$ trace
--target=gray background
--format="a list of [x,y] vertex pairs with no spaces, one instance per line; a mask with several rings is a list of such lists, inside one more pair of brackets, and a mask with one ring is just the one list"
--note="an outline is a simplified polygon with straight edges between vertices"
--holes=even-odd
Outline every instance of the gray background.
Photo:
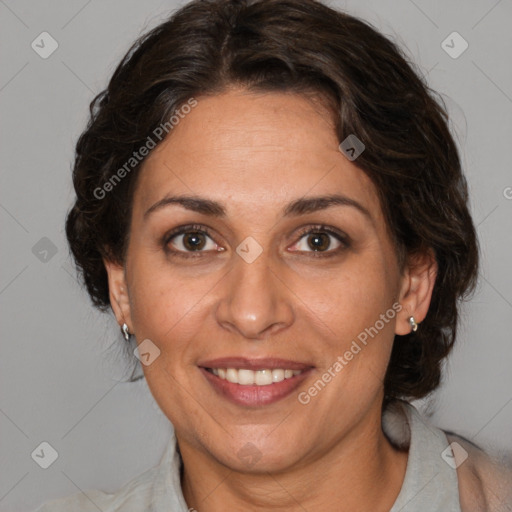
[[[0,49],[2,61],[0,83],[1,133],[1,173],[0,216],[3,239],[1,248],[0,289],[2,336],[0,367],[0,426],[1,438],[0,511],[29,511],[50,498],[93,488],[113,491],[158,461],[169,436],[171,426],[156,406],[143,381],[132,384],[120,382],[129,369],[122,355],[122,341],[113,317],[95,312],[75,280],[63,231],[64,216],[73,199],[70,168],[74,145],[86,122],[88,103],[103,86],[133,39],[165,18],[178,4],[171,1],[0,1]],[[479,231],[483,257],[480,283],[475,297],[463,310],[460,340],[447,366],[445,384],[432,401],[416,403],[436,425],[456,431],[491,449],[512,449],[512,268],[512,198],[511,148],[512,122],[512,69],[510,65],[512,4],[511,0],[435,1],[330,1],[369,21],[404,45],[432,86],[446,97],[470,186],[473,215]],[[45,471],[32,460],[31,453],[44,440],[58,450],[58,459]],[[43,30],[49,32],[60,46],[51,56],[43,60],[30,46]],[[455,30],[470,44],[467,50],[455,60],[446,53],[440,44]]]

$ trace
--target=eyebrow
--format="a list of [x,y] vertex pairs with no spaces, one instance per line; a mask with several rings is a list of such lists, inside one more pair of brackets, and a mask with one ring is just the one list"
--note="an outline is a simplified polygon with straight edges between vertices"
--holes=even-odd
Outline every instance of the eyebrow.
[[[326,209],[335,206],[348,206],[356,209],[373,222],[373,219],[369,211],[362,205],[355,200],[343,195],[335,194],[300,198],[291,202],[286,205],[282,212],[284,217],[290,217],[308,214]],[[226,216],[226,208],[219,202],[195,196],[166,196],[151,206],[143,215],[145,221],[151,214],[168,206],[177,204],[188,210],[210,216],[222,218]]]

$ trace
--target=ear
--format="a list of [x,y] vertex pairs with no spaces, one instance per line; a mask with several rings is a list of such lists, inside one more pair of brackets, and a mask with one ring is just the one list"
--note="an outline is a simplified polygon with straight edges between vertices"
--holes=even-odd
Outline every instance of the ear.
[[128,325],[128,329],[130,333],[134,332],[132,327],[130,307],[130,303],[127,288],[125,272],[124,266],[112,262],[104,259],[104,263],[108,276],[109,294],[111,306],[118,322],[121,327],[124,322]]
[[428,250],[420,253],[416,253],[409,256],[401,281],[401,287],[399,301],[403,309],[398,313],[395,328],[395,334],[402,335],[410,333],[412,329],[408,319],[413,316],[417,324],[424,320],[427,314],[430,304],[438,269],[434,252],[430,247]]

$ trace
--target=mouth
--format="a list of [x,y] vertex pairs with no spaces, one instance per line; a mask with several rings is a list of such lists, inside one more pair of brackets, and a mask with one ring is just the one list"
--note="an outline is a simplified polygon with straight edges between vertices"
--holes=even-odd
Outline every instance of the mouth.
[[290,395],[305,379],[310,374],[314,367],[306,364],[280,359],[254,359],[250,360],[245,358],[224,358],[199,364],[199,368],[209,384],[217,394],[235,404],[250,407],[257,407],[274,403]]
[[236,368],[204,368],[208,371],[223,380],[226,380],[231,383],[245,386],[249,385],[262,386],[266,386],[281,382],[294,376],[302,374],[302,370],[280,369],[262,369],[254,371],[250,369]]

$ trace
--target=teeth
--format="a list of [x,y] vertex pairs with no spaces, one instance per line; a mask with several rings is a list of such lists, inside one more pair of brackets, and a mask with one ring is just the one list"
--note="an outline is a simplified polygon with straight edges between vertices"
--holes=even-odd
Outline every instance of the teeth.
[[214,368],[216,369],[211,369],[212,373],[220,378],[236,384],[245,385],[250,385],[265,386],[283,381],[301,373],[301,370],[279,369],[264,369],[255,371],[248,369],[238,369],[230,368],[226,369],[220,368]]
[[272,378],[273,382],[279,382],[285,379],[285,370],[280,369],[276,369],[272,371]]
[[[244,385],[253,385],[255,382],[255,372],[247,369],[239,369],[238,372],[237,383]],[[233,371],[236,372],[236,370]]]
[[272,370],[259,370],[255,372],[248,370],[249,371],[255,375],[255,384],[261,386],[272,384],[273,380],[273,375]]
[[234,369],[230,368],[226,370],[226,380],[227,380],[232,383],[238,383],[238,373],[236,369]]

